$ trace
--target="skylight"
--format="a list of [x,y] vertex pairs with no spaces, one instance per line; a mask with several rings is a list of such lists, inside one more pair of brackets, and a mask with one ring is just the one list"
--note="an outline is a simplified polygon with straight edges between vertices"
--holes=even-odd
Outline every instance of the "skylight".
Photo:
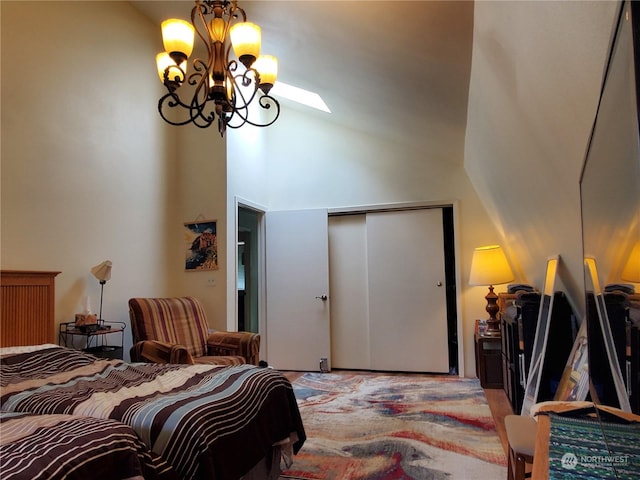
[[331,113],[330,109],[318,94],[304,89],[286,84],[277,80],[270,92],[271,95],[278,96],[328,113]]

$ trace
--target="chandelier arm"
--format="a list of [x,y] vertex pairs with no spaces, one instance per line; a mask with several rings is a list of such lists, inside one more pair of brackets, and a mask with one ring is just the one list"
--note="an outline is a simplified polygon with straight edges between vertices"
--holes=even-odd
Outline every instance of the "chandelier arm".
[[[207,23],[205,16],[211,14],[214,9],[209,5],[211,2],[202,3],[200,0],[196,0],[196,4],[191,11],[191,22],[197,34],[200,38],[207,49],[207,53],[211,58],[211,49],[208,32]],[[196,23],[196,15],[200,21]],[[202,30],[207,34],[205,36]]]
[[[215,115],[213,111],[208,114],[208,115],[204,113],[205,104],[200,105],[196,104],[192,101],[192,105],[188,105],[182,102],[179,97],[172,93],[166,93],[158,102],[158,110],[162,119],[173,126],[180,126],[192,123],[201,128],[207,128],[215,119]],[[165,113],[165,109],[172,109],[177,107],[181,107],[181,112],[185,111],[189,112],[187,118],[183,120],[171,120]]]
[[[260,107],[265,110],[269,110],[274,107],[274,114],[273,118],[266,122],[262,123],[250,120],[248,116],[242,115],[236,110],[226,121],[228,129],[229,128],[235,129],[247,124],[257,127],[266,127],[272,125],[279,117],[281,111],[279,102],[274,98],[268,95],[263,95],[259,100]],[[241,123],[235,125],[231,123],[235,117],[242,119]]]
[[230,3],[229,10],[229,25],[232,19],[238,20],[240,14],[242,17],[242,22],[246,22],[246,14],[243,8],[239,7],[236,0],[232,0],[226,3]]
[[[237,88],[233,88],[236,95],[236,101],[234,101],[234,107],[237,109],[246,109],[254,100],[259,89],[259,74],[255,69],[251,68],[242,73],[231,77]],[[250,97],[245,96],[246,91],[253,82],[253,86]],[[242,102],[239,106],[237,104],[238,93]],[[253,77],[248,74],[253,74]]]
[[[193,123],[200,128],[206,128],[215,120],[215,114],[212,110],[208,115],[204,113],[207,104],[208,90],[208,77],[201,73],[207,71],[206,66],[202,60],[196,59],[194,62],[194,70],[197,70],[189,76],[187,83],[194,87],[193,95],[189,104],[185,103],[180,97],[177,91],[179,84],[177,80],[172,82],[168,77],[168,72],[170,68],[177,68],[182,72],[178,67],[168,67],[165,73],[165,85],[169,92],[159,100],[158,108],[162,118],[169,123],[173,125],[184,125],[189,123]],[[170,120],[164,112],[165,105],[168,109],[180,107],[188,112],[188,117],[184,120],[178,121]]]

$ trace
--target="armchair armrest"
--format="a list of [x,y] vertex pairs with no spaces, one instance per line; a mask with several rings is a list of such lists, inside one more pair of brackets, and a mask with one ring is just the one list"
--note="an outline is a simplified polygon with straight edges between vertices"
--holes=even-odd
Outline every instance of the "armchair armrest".
[[158,341],[147,340],[138,342],[133,345],[130,351],[131,361],[134,362],[160,363],[187,364],[195,364],[191,355],[185,347],[181,345],[176,345]]
[[209,334],[207,342],[208,355],[212,356],[219,355],[227,356],[228,355],[244,357],[247,363],[257,365],[259,361],[260,335],[252,332],[223,332],[220,331]]

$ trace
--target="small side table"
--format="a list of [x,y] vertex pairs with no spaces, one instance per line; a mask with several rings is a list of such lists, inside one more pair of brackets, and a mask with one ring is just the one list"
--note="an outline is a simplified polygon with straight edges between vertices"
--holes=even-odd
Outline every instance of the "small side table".
[[503,389],[502,354],[501,335],[486,335],[479,332],[477,326],[479,321],[476,321],[476,329],[474,337],[475,345],[476,369],[476,374],[479,379],[482,388],[493,389]]
[[[61,323],[59,327],[59,344],[71,348],[78,348],[74,338],[80,337],[80,347],[83,351],[102,358],[113,359],[123,359],[123,351],[124,333],[126,326],[124,322],[107,322],[103,320],[99,320],[94,329],[76,326],[74,322]],[[108,335],[112,335],[111,340],[117,339],[115,343],[110,343],[106,340]]]

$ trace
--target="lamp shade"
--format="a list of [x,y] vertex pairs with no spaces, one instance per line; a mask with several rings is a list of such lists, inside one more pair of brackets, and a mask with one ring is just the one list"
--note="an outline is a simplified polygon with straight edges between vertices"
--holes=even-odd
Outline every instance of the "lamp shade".
[[107,260],[95,266],[91,270],[91,272],[99,281],[104,282],[109,281],[111,277],[112,261]]
[[234,52],[240,61],[248,68],[250,67],[259,55],[261,46],[261,28],[256,24],[249,22],[242,22],[234,24],[230,29],[229,33]]
[[469,285],[480,286],[486,286],[507,283],[513,280],[514,276],[502,248],[498,245],[492,245],[488,246],[478,247],[474,249],[471,266],[471,272],[469,280]]
[[627,262],[621,275],[621,279],[627,281],[634,283],[640,283],[640,242],[634,246]]
[[253,66],[258,72],[260,76],[260,87],[263,91],[263,92],[268,94],[268,92],[275,83],[277,78],[278,68],[278,61],[276,57],[271,55],[260,55]]
[[161,82],[164,83],[164,78],[165,72],[169,67],[168,74],[168,80],[182,82],[184,81],[184,75],[187,70],[187,61],[185,60],[180,64],[180,68],[177,68],[176,63],[167,52],[162,52],[156,55],[156,61],[158,73]]
[[162,22],[161,27],[162,31],[163,43],[166,52],[170,54],[178,52],[187,58],[191,55],[193,48],[195,31],[193,25],[184,20],[178,19],[170,19]]

